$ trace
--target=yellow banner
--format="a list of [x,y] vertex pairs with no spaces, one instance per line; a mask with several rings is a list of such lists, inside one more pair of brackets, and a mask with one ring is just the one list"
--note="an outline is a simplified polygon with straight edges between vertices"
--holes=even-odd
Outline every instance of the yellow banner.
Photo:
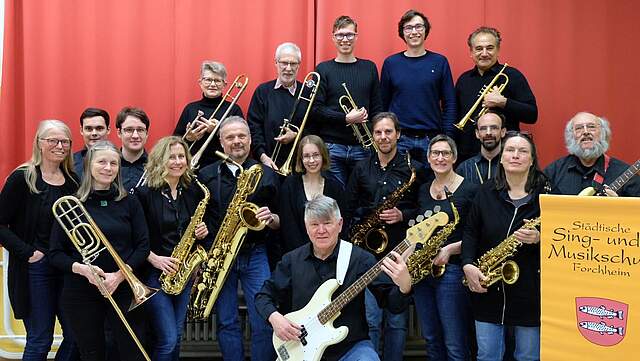
[[594,360],[636,360],[640,347],[640,333],[637,329],[640,325],[640,198],[588,197],[541,195],[540,199],[541,207],[541,295],[542,299],[541,334],[541,360],[581,361]]

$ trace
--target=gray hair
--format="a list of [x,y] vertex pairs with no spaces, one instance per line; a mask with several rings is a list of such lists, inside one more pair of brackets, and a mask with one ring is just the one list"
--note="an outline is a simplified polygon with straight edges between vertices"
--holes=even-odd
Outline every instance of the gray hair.
[[248,124],[246,120],[239,116],[229,116],[223,120],[221,125],[220,126],[219,131],[220,139],[222,139],[222,135],[223,131],[227,126],[235,123],[236,124],[243,124],[247,131],[250,137],[250,129]]
[[[566,148],[569,153],[583,159],[595,159],[601,156],[608,150],[612,132],[608,121],[604,117],[600,117],[588,112],[579,112],[568,121],[565,127],[564,135]],[[575,139],[573,127],[574,127],[574,120],[581,116],[591,116],[599,123],[601,130],[600,139],[594,139],[594,146],[590,149],[584,149],[580,147],[579,140]]]
[[316,196],[306,203],[305,207],[304,216],[304,221],[308,222],[312,220],[325,220],[333,218],[337,220],[341,219],[341,215],[340,210],[337,203],[334,199],[321,194]]
[[302,56],[300,48],[295,44],[291,42],[286,42],[281,44],[276,48],[275,55],[275,60],[278,61],[283,52],[289,53],[292,53],[296,56],[298,61],[301,61]]
[[105,151],[112,151],[118,155],[118,173],[112,184],[116,189],[118,193],[115,199],[117,202],[127,196],[127,192],[124,188],[121,177],[121,154],[118,148],[112,143],[106,140],[101,140],[88,149],[84,159],[84,171],[80,186],[76,194],[79,199],[83,202],[87,200],[89,195],[93,189],[93,176],[91,170],[91,166],[95,156],[98,152]]
[[447,142],[450,147],[451,150],[454,158],[457,159],[458,154],[457,147],[455,142],[452,138],[448,136],[443,134],[438,134],[440,135],[437,135],[431,139],[428,148],[428,152],[430,153],[433,145],[438,142],[442,142],[443,141]]
[[220,62],[208,60],[205,60],[201,65],[200,77],[202,77],[203,76],[205,71],[209,71],[220,76],[226,81],[227,77],[227,71],[225,65]]

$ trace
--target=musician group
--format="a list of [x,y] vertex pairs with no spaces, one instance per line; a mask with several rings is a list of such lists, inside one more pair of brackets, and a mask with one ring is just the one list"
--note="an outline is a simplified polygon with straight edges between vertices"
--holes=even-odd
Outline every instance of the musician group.
[[[564,137],[568,154],[541,171],[533,136],[519,130],[520,123],[534,124],[538,116],[535,98],[522,72],[498,60],[502,37],[496,29],[482,26],[469,34],[468,47],[475,65],[454,83],[447,57],[424,48],[431,27],[425,14],[409,9],[398,22],[398,33],[407,49],[386,59],[380,73],[373,62],[354,55],[359,34],[356,21],[347,15],[336,18],[332,31],[337,57],[320,63],[303,79],[298,71],[303,55],[294,43],[283,43],[275,50],[276,79],[257,86],[245,116],[237,102],[249,80],[243,75],[231,81],[222,62],[203,61],[198,81],[204,97],[185,106],[172,135],[160,139],[147,154],[145,148],[151,121],[142,109],[127,107],[118,112],[115,125],[121,148],[106,140],[111,130],[110,114],[100,108],[88,108],[79,116],[84,149],[72,155],[70,126],[58,120],[43,120],[34,134],[32,157],[8,176],[0,197],[0,243],[9,251],[8,290],[15,317],[23,320],[27,334],[23,360],[45,360],[52,344],[55,320],[59,319],[64,335],[55,360],[178,360],[185,320],[215,317],[217,340],[224,360],[245,360],[243,335],[250,332],[250,360],[402,360],[411,302],[415,307],[429,360],[540,360],[540,269],[539,194],[548,193],[576,195],[589,186],[605,196],[640,196],[638,176],[618,181],[630,166],[607,154],[612,132],[608,120],[582,111],[567,122]],[[243,331],[239,311],[241,301],[246,307],[250,331]]]

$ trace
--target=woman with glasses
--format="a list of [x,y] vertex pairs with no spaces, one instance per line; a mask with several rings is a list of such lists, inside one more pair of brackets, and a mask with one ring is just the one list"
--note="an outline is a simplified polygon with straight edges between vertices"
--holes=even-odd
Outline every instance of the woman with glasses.
[[[202,188],[196,182],[190,163],[191,157],[186,143],[178,137],[171,136],[160,139],[151,151],[146,167],[147,183],[135,190],[135,194],[141,202],[146,217],[151,243],[151,251],[147,259],[151,266],[145,277],[147,286],[160,288],[160,274],[173,275],[181,266],[182,260],[171,257],[173,251],[183,237],[188,236],[193,237],[192,252],[198,244],[204,246],[203,241],[208,234],[208,228],[202,220],[195,225],[195,233],[188,235],[184,234],[190,224],[191,219],[204,195]],[[147,308],[156,338],[152,360],[178,360],[180,349],[180,342],[191,289],[190,281],[178,295],[172,295],[161,291],[148,302]]]
[[[436,361],[457,360],[469,360],[468,344],[469,308],[467,293],[461,281],[463,274],[460,261],[463,228],[470,204],[477,190],[477,186],[454,171],[453,166],[457,159],[457,148],[454,140],[445,135],[437,135],[431,141],[428,147],[428,162],[435,176],[433,180],[422,185],[419,190],[418,201],[420,212],[431,210],[438,206],[448,214],[450,223],[457,222],[452,231],[443,242],[433,262],[434,266],[445,267],[441,276],[428,276],[417,284],[414,289],[414,298],[423,336],[426,341],[428,359]],[[454,215],[452,203],[455,207],[459,218]]]
[[[539,360],[540,314],[540,232],[535,228],[524,225],[540,216],[539,194],[550,191],[548,181],[539,169],[535,145],[529,135],[518,132],[507,132],[503,142],[498,172],[494,180],[480,187],[471,205],[464,232],[462,247],[462,262],[466,280],[472,293],[471,299],[475,323],[479,361],[502,360],[505,349],[505,328],[511,328],[515,337],[515,349],[513,357],[517,360]],[[509,237],[523,243],[514,254],[504,254],[519,266],[520,274],[515,283],[509,284],[500,279],[495,284],[487,286],[487,275],[482,273],[476,262],[485,253]]]
[[[84,263],[83,258],[57,221],[52,230],[50,247],[51,261],[56,267],[64,272],[64,285],[62,289],[61,301],[62,309],[73,316],[69,318],[69,324],[73,333],[83,361],[105,360],[105,336],[104,327],[106,319],[118,348],[118,353],[121,360],[142,360],[143,356],[108,300],[101,294],[101,290],[110,294],[122,310],[126,311],[133,300],[132,292],[123,272],[118,266],[108,250],[103,250],[91,262],[91,266]],[[129,269],[135,272],[143,264],[149,254],[149,241],[146,221],[139,201],[125,191],[120,178],[120,151],[109,141],[99,141],[89,149],[84,160],[84,174],[76,195],[98,227]],[[141,337],[142,324],[132,322],[132,318],[140,319],[134,314],[141,310],[136,309],[125,314],[134,332]],[[99,284],[96,275],[101,279]]]
[[342,203],[343,195],[343,190],[339,183],[324,176],[321,172],[329,170],[330,162],[327,148],[320,137],[313,135],[308,135],[301,139],[298,148],[296,159],[295,173],[286,178],[280,190],[279,208],[282,213],[280,218],[288,221],[282,223],[281,229],[282,247],[283,254],[309,242],[304,222],[304,210],[305,204],[316,196],[321,194],[338,200],[338,204]]
[[[187,104],[183,110],[174,130],[174,135],[183,137],[190,145],[191,149],[194,154],[199,150],[215,127],[217,123],[209,120],[216,108],[220,107],[214,118],[217,120],[225,113],[231,104],[227,99],[223,99],[227,82],[227,72],[226,67],[221,62],[206,60],[201,65],[198,81],[202,94],[202,99]],[[222,151],[217,135],[208,145],[199,161],[199,169],[216,161],[215,150]],[[243,113],[238,104],[234,104],[228,115],[232,116],[236,115],[244,118]]]
[[62,277],[50,264],[49,244],[52,225],[55,221],[51,209],[52,205],[59,197],[72,194],[77,190],[78,182],[75,177],[71,152],[71,132],[67,125],[58,120],[45,120],[39,123],[33,143],[31,159],[14,170],[7,179],[0,195],[0,243],[9,251],[8,280],[9,296],[15,317],[23,320],[26,332],[26,342],[22,360],[46,360],[53,341],[53,335],[56,315],[60,321],[64,337],[56,355],[56,360],[70,360],[74,342],[70,335],[67,319],[58,302],[62,285]]

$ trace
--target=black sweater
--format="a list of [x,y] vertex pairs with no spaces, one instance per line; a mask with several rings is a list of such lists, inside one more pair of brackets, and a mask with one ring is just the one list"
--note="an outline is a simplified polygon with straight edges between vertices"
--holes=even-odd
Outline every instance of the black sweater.
[[[186,125],[194,120],[199,110],[204,112],[204,117],[208,119],[219,104],[223,96],[216,98],[208,98],[204,97],[200,100],[187,104],[183,110],[174,130],[173,135],[182,136],[186,133]],[[222,151],[218,135],[215,135],[200,159],[199,166],[201,168],[216,161],[215,150]],[[211,133],[206,133],[202,138],[198,140],[192,145],[191,152],[195,155]],[[235,103],[228,116],[238,115],[237,116],[243,117],[243,112],[239,106]],[[221,120],[219,119],[226,111],[231,103],[225,101],[216,115],[216,119]]]
[[[8,288],[9,296],[14,313],[18,320],[28,316],[29,312],[28,271],[28,260],[33,254],[36,249],[34,245],[38,229],[35,225],[42,208],[46,196],[45,191],[35,194],[30,192],[24,176],[25,168],[14,171],[7,179],[0,195],[0,244],[8,250],[10,255],[8,267]],[[64,195],[72,194],[77,188],[77,180],[65,176]],[[36,187],[40,190],[44,190],[46,185],[37,167],[38,176],[36,182]],[[51,225],[58,222],[52,221]]]
[[[135,271],[144,263],[149,253],[149,240],[147,226],[142,208],[136,197],[128,196],[118,201],[114,200],[117,193],[114,188],[107,191],[95,191],[91,193],[87,201],[83,203],[88,212],[121,259]],[[53,265],[65,272],[65,288],[79,286],[84,288],[89,283],[84,277],[72,272],[72,266],[74,262],[82,262],[82,258],[77,250],[57,221],[52,230],[50,256]],[[109,273],[120,270],[108,250],[103,250],[91,264],[99,267],[105,272]]]
[[316,70],[321,76],[320,86],[317,93],[313,108],[314,116],[314,121],[310,123],[310,133],[319,135],[326,142],[347,145],[356,145],[358,142],[351,129],[347,127],[345,114],[338,102],[340,97],[347,94],[341,83],[345,83],[358,108],[363,107],[367,109],[369,119],[382,110],[382,102],[379,87],[379,78],[377,68],[373,62],[363,59],[358,59],[353,63],[339,63],[332,59],[318,64]]
[[[282,87],[274,89],[277,80],[272,80],[258,86],[255,91],[251,100],[248,111],[248,120],[251,132],[252,140],[252,147],[256,159],[259,159],[263,153],[271,158],[275,144],[274,138],[278,136],[285,118],[289,119],[296,98],[286,88]],[[294,114],[293,124],[299,126],[303,117],[306,103],[302,102],[298,107],[298,111]],[[280,153],[276,164],[281,165],[289,154],[292,142],[281,147]],[[296,96],[298,95],[301,89],[301,83],[297,81]]]
[[[522,326],[540,326],[540,248],[539,244],[524,244],[520,246],[514,256],[509,258],[516,262],[520,268],[519,278],[515,284],[510,285],[499,282],[488,288],[488,292],[483,294],[473,293],[471,297],[475,320],[499,324]],[[482,255],[497,245],[524,225],[524,219],[530,220],[540,216],[540,210],[538,197],[542,189],[534,190],[528,202],[517,208],[510,201],[506,190],[496,190],[495,182],[491,181],[480,186],[476,196],[471,204],[464,231],[462,247],[462,265],[473,263]]]

